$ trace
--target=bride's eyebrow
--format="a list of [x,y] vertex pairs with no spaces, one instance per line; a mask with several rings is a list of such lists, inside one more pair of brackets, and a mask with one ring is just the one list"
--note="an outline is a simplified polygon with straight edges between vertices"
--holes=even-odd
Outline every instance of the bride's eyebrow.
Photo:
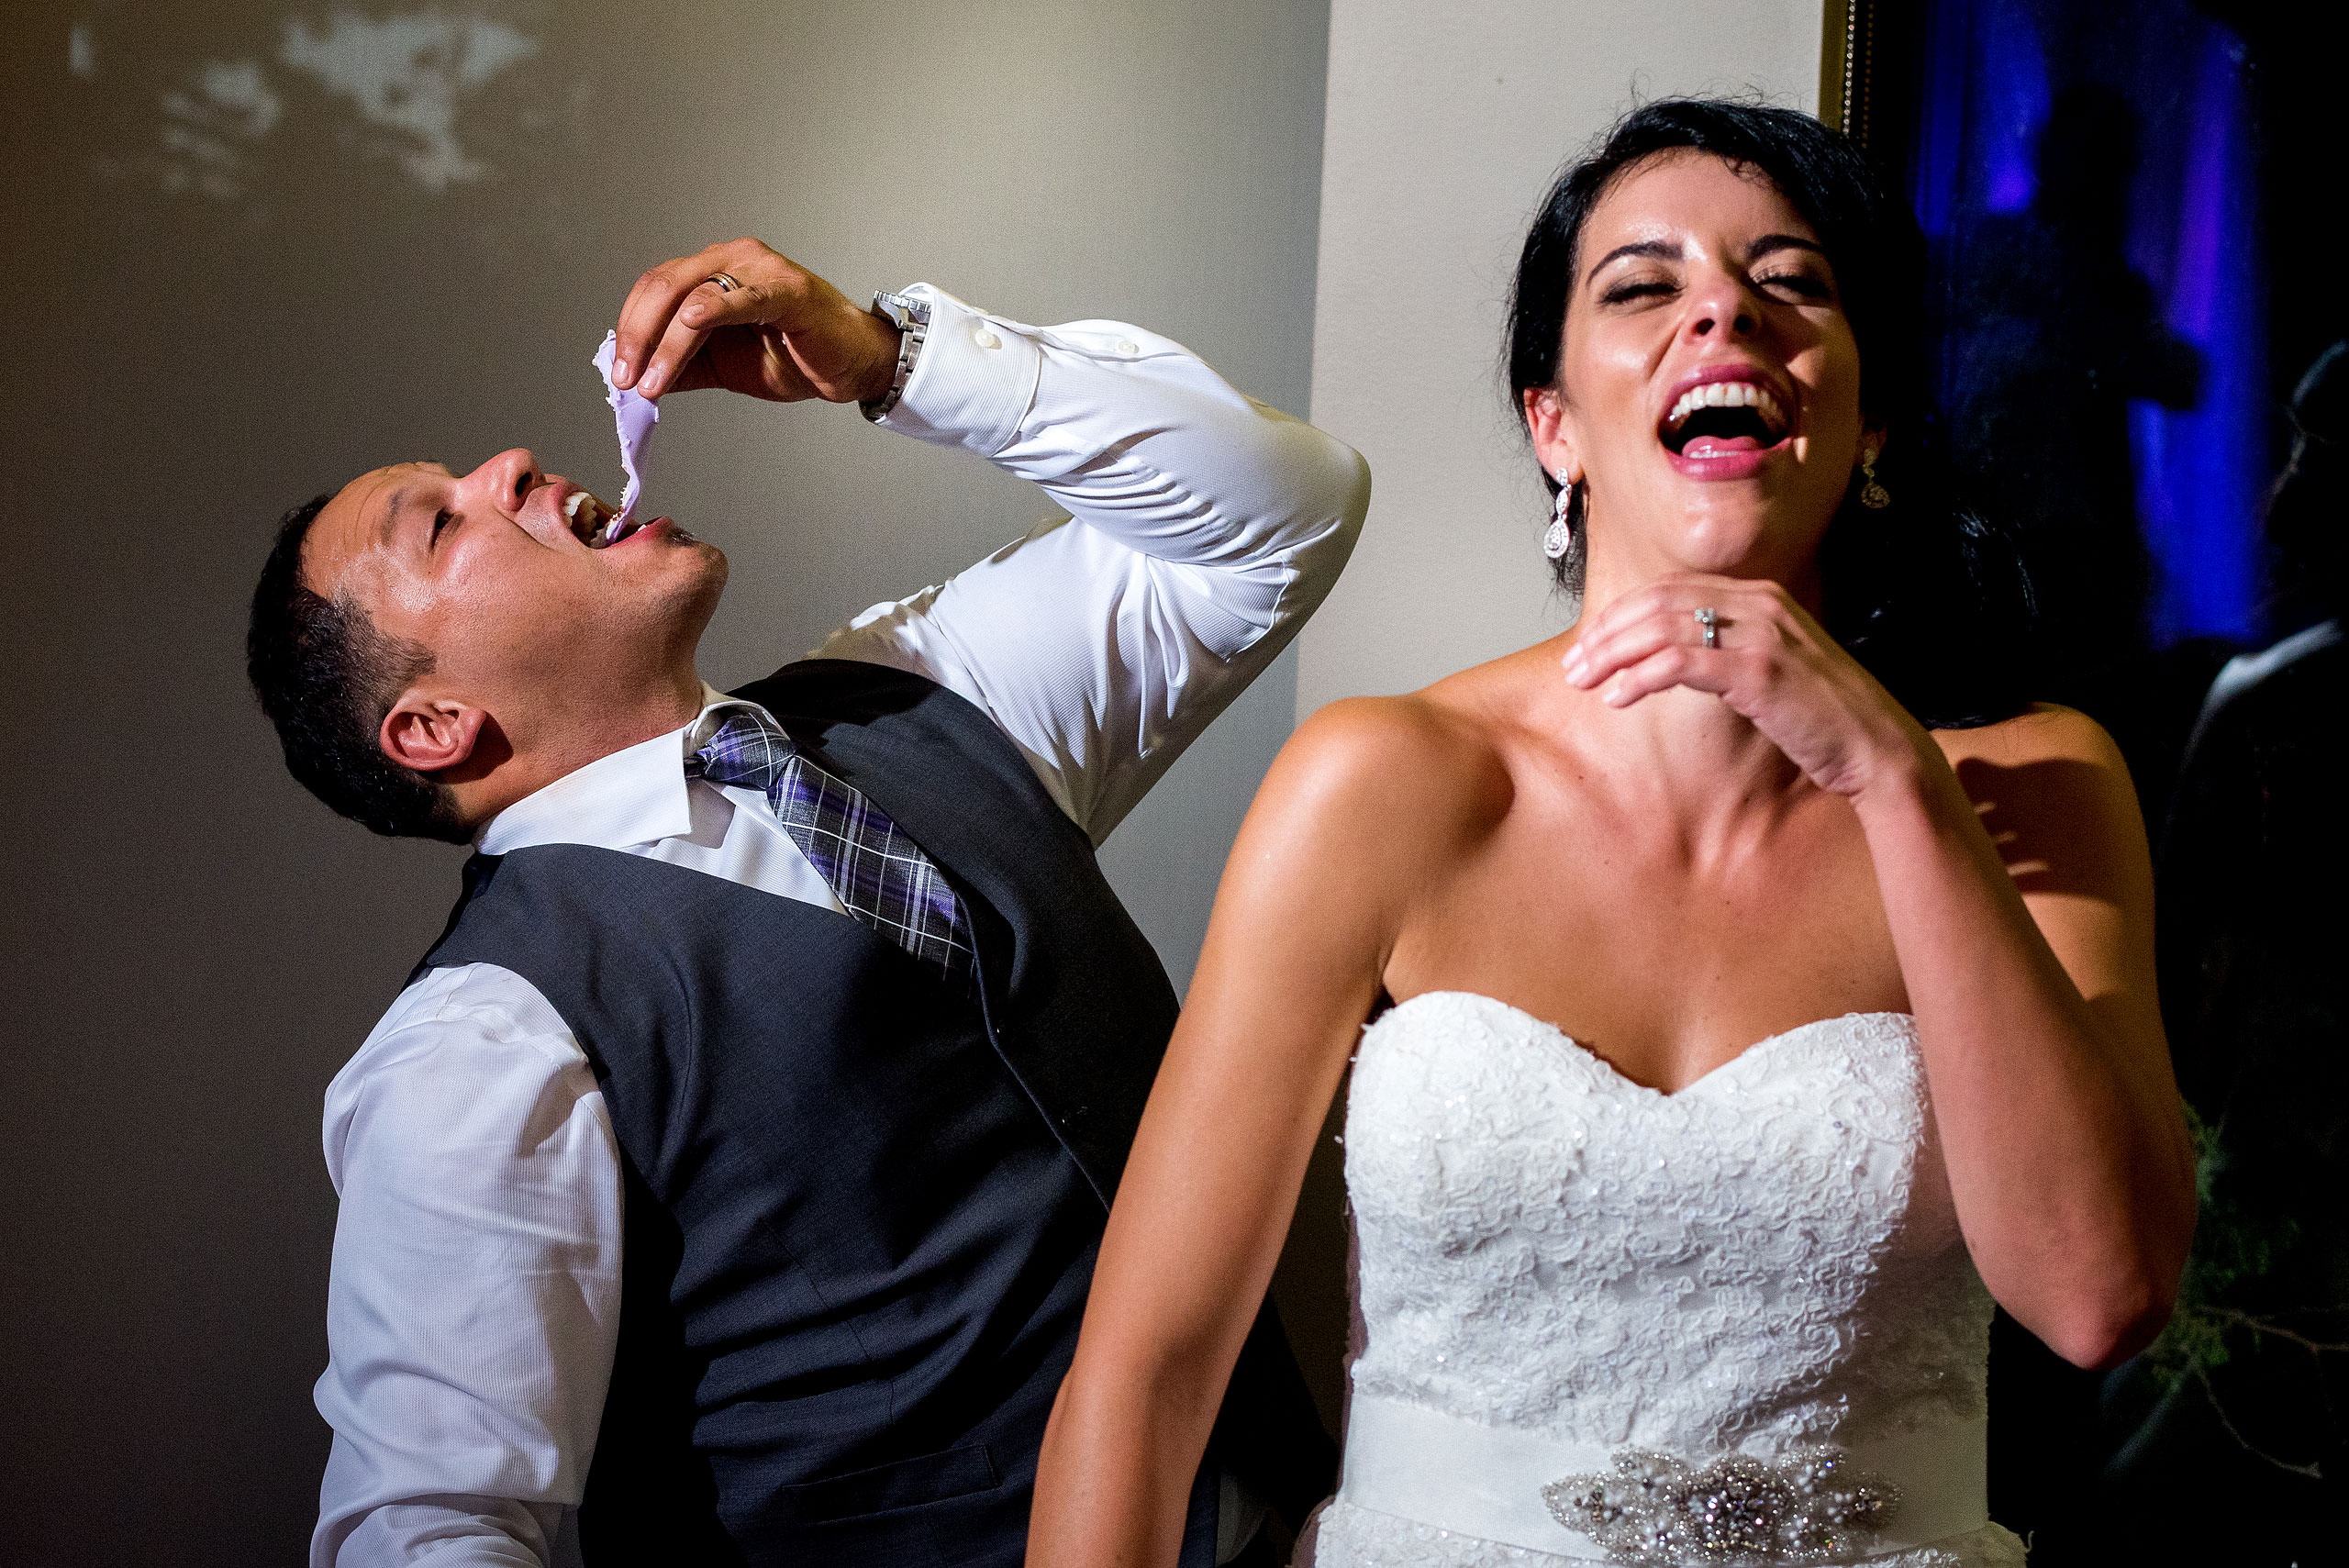
[[1798,250],[1826,258],[1824,248],[1811,240],[1791,234],[1770,234],[1758,239],[1748,250],[1747,260],[1749,264],[1773,253],[1789,250]]
[[1678,241],[1664,239],[1648,239],[1620,246],[1609,251],[1594,263],[1586,274],[1586,284],[1599,272],[1617,260],[1631,257],[1642,257],[1664,260],[1682,260],[1686,254]]

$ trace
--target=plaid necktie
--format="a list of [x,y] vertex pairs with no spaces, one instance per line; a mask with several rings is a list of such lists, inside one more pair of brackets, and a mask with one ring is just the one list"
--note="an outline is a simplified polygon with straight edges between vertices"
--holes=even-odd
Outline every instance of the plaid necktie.
[[783,828],[852,914],[918,958],[940,968],[950,981],[967,985],[975,969],[973,929],[958,897],[934,862],[868,796],[814,763],[764,714],[740,707],[729,714],[709,741],[686,760],[686,772],[718,784],[736,784],[761,789]]

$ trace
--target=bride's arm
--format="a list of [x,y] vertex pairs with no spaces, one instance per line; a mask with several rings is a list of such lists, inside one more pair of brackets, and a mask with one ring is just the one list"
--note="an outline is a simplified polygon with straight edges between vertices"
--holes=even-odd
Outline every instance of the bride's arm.
[[1188,1495],[1231,1369],[1282,1249],[1313,1142],[1379,986],[1399,887],[1408,884],[1396,825],[1428,818],[1428,778],[1372,762],[1409,743],[1412,722],[1399,702],[1353,702],[1315,716],[1286,747],[1252,806],[1227,866],[1190,993],[1151,1096],[1108,1221],[1073,1367],[1060,1391],[1041,1452],[1026,1562],[1032,1568],[1136,1568],[1176,1562]]
[[[2046,709],[1981,730],[1931,737],[1776,584],[1690,575],[1656,583],[1606,607],[1568,658],[1567,678],[1620,706],[1675,684],[1713,692],[1767,734],[1816,783],[1850,799],[1864,829],[1911,1009],[1916,1016],[1959,1220],[1981,1276],[2000,1305],[2060,1354],[2080,1365],[2110,1365],[2144,1347],[2166,1322],[2193,1229],[2193,1163],[2154,990],[2151,873],[2143,828],[2124,764],[2104,732],[2080,714]],[[1719,609],[1722,647],[1700,648],[1692,610],[1701,604]],[[1942,749],[1945,742],[1975,783],[1978,805]]]
[[1961,1225],[1985,1284],[2013,1316],[2065,1358],[2083,1366],[2110,1366],[2144,1348],[2168,1319],[2195,1219],[2194,1163],[2155,995],[2153,873],[2133,788],[2118,750],[2095,721],[2070,710],[2044,709],[1985,729],[1942,733],[1937,748],[1894,760],[1854,798],[1920,1031]]

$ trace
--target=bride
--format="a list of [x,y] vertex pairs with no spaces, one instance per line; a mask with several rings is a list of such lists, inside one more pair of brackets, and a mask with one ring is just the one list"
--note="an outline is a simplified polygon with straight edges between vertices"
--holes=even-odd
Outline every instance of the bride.
[[1366,1341],[1353,1366],[1342,1483],[1300,1561],[1315,1564],[2021,1563],[2023,1547],[1985,1513],[1983,1376],[1992,1299],[2071,1362],[2107,1366],[2145,1345],[2165,1319],[2193,1225],[2192,1162],[2153,994],[2149,858],[2131,785],[2113,744],[2083,715],[2014,700],[2007,662],[2027,593],[1990,529],[1937,497],[1920,439],[1912,228],[1847,142],[1799,114],[1703,100],[1639,109],[1554,188],[1528,237],[1512,302],[1512,395],[1561,506],[1547,545],[1584,606],[1570,632],[1405,696],[1341,702],[1303,725],[1266,779],[1228,866],[1199,969],[1115,1202],[1078,1350],[1043,1448],[1028,1561],[1033,1568],[1173,1564],[1219,1395],[1275,1265],[1323,1112],[1353,1060],[1344,1145]]

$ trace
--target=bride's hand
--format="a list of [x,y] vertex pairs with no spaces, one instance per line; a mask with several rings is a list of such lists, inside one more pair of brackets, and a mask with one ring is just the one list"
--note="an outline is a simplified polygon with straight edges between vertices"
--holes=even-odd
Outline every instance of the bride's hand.
[[[1675,684],[1713,694],[1763,731],[1820,788],[1855,799],[1888,771],[1910,766],[1932,747],[1923,731],[1892,696],[1776,582],[1682,573],[1647,585],[1608,605],[1582,632],[1561,662],[1570,683],[1620,708]],[[1708,607],[1715,614],[1718,647],[1708,649],[1698,611]]]

